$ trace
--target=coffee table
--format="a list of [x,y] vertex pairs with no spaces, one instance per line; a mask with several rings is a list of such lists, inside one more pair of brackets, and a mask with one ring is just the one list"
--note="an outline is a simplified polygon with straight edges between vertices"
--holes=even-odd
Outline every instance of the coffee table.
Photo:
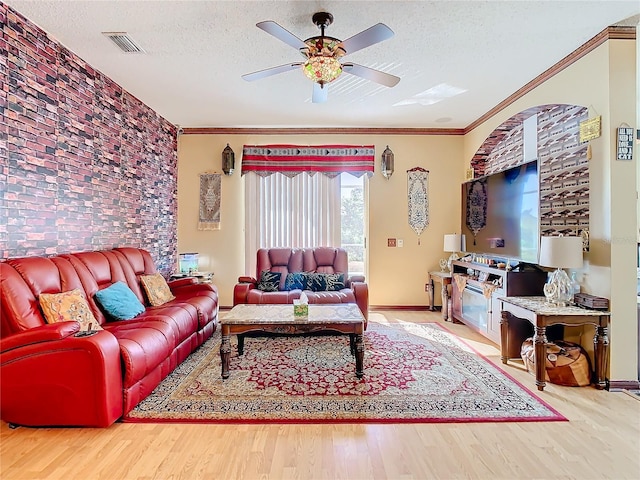
[[238,335],[238,355],[242,355],[244,350],[244,334],[252,332],[258,332],[284,334],[300,334],[316,332],[335,332],[339,334],[350,334],[350,353],[355,356],[356,370],[356,376],[362,379],[363,373],[364,343],[363,339],[364,329],[364,318],[357,304],[309,304],[309,314],[305,317],[294,316],[293,304],[263,304],[255,305],[241,304],[235,306],[226,314],[222,316],[220,320],[222,339],[220,350],[222,369],[222,379],[229,378],[229,365],[231,349],[230,338],[233,334]]

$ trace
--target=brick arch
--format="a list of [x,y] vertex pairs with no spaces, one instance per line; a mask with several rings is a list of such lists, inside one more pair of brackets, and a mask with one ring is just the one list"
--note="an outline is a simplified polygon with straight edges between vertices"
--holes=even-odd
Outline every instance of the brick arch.
[[525,119],[532,115],[551,110],[567,104],[546,104],[529,108],[511,117],[500,125],[489,135],[478,149],[472,158],[470,164],[474,171],[474,178],[480,177],[485,174],[485,168],[487,159],[496,146],[504,139],[507,134],[516,127],[521,125]]

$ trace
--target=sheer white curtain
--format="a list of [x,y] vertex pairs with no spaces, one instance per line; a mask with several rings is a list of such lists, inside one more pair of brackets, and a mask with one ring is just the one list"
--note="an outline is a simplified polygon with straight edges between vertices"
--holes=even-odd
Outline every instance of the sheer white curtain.
[[245,275],[256,275],[256,253],[259,248],[284,247],[292,247],[299,248],[321,246],[341,246],[341,210],[340,177],[329,177],[320,173],[313,174],[303,173],[290,177],[277,173],[263,177],[251,172],[244,174],[245,181]]

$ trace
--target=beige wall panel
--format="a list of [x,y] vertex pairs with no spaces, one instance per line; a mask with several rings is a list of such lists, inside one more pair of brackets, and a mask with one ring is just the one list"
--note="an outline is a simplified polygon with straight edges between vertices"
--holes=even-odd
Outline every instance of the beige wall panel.
[[214,284],[219,288],[220,306],[231,305],[233,285],[239,276],[244,274],[243,268],[244,258],[244,199],[239,169],[231,176],[223,175],[221,185],[221,229],[214,231],[202,231],[197,229],[199,208],[199,174],[206,172],[215,172],[222,173],[221,154],[228,141],[236,154],[236,166],[241,156],[241,143],[233,143],[232,139],[206,135],[180,135],[178,139],[178,252],[196,252],[200,253],[199,264],[200,271],[214,271]]

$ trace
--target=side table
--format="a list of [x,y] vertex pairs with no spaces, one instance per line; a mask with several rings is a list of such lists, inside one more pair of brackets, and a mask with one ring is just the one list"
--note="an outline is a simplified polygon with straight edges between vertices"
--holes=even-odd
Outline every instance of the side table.
[[594,324],[596,328],[594,341],[595,388],[600,389],[607,388],[607,382],[605,377],[609,345],[608,332],[610,312],[583,308],[575,306],[560,306],[549,303],[545,297],[514,297],[499,298],[501,305],[501,359],[503,364],[507,364],[508,358],[509,323],[513,317],[528,320],[536,328],[533,339],[534,345],[534,360],[536,371],[536,386],[541,392],[546,385],[545,378],[545,361],[547,337],[546,336],[546,326],[558,324],[572,326]]
[[432,272],[428,272],[428,279],[430,302],[430,310],[435,311],[434,300],[434,282],[437,282],[441,284],[442,314],[443,319],[446,321],[453,321],[449,313],[449,305],[450,295],[449,290],[452,280],[452,275],[450,272],[434,271]]
[[213,277],[213,272],[193,272],[191,273],[175,273],[170,276],[170,280],[174,280],[186,278],[194,278],[199,283],[212,283]]

